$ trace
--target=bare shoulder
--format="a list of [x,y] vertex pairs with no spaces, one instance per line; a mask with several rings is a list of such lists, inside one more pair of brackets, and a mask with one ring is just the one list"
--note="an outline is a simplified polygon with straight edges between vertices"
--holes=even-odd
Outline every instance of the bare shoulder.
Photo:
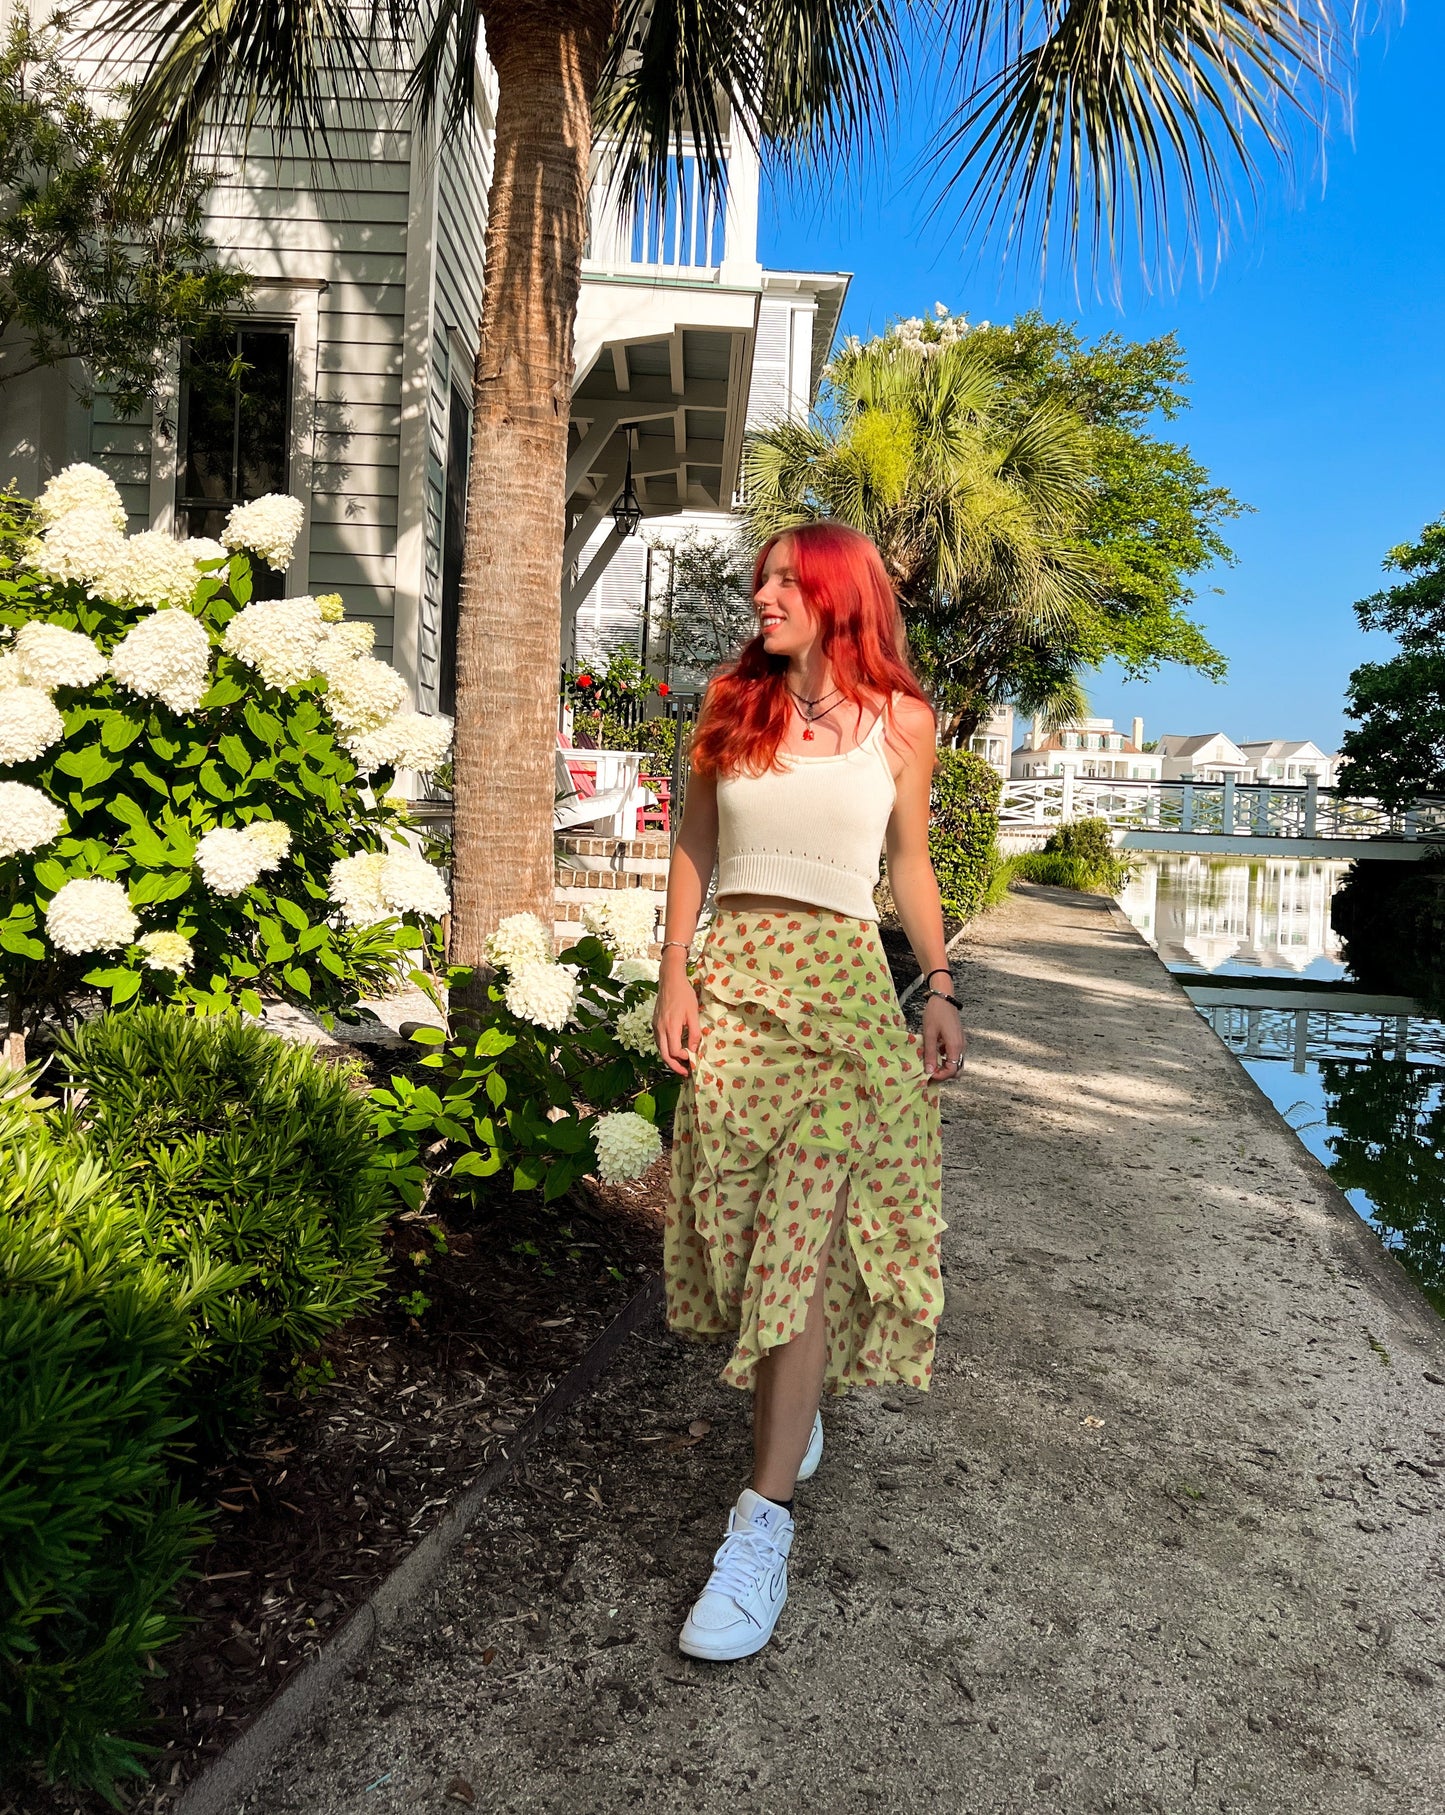
[[902,693],[894,697],[891,709],[892,716],[899,729],[912,740],[922,736],[932,745],[935,735],[935,720],[931,709],[925,702]]

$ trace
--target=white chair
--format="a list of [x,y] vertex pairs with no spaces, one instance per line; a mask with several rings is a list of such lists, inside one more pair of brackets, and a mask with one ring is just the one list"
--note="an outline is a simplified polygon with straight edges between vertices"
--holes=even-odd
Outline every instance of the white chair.
[[554,831],[569,831],[586,826],[608,836],[630,839],[637,835],[637,812],[653,798],[640,782],[642,752],[580,749],[559,743],[556,755],[557,796],[554,811]]

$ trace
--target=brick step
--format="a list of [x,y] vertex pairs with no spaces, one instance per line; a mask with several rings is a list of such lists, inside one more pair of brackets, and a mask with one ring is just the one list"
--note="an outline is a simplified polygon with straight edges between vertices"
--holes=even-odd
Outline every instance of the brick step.
[[[577,942],[583,931],[576,922],[559,920],[554,923],[554,936],[558,953]],[[649,945],[646,956],[655,959],[661,959],[661,944],[655,941]]]
[[582,888],[597,891],[641,888],[664,893],[667,885],[667,869],[625,870],[573,867],[558,862],[554,876],[555,886],[560,890]]
[[601,859],[610,864],[621,861],[642,859],[654,862],[667,859],[670,854],[670,839],[664,834],[650,834],[630,839],[594,834],[566,834],[556,837],[556,849],[559,856]]

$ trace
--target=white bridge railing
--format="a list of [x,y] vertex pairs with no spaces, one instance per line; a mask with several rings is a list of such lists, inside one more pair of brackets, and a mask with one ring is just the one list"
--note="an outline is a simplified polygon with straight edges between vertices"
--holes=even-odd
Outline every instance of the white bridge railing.
[[1407,810],[1392,810],[1372,801],[1348,797],[1318,786],[1313,777],[1303,786],[1236,782],[1195,782],[1093,778],[1070,774],[1005,781],[1000,800],[1000,830],[1046,827],[1070,819],[1102,817],[1119,834],[1137,830],[1206,835],[1320,839],[1445,838],[1445,798],[1423,799]]

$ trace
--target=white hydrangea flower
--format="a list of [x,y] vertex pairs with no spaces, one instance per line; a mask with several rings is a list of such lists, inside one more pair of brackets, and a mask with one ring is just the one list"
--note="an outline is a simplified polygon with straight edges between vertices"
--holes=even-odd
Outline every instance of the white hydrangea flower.
[[549,962],[525,961],[509,972],[503,991],[504,1000],[509,1011],[518,1017],[551,1031],[560,1031],[575,1012],[577,997],[576,973],[573,967]]
[[437,918],[448,910],[449,899],[442,874],[409,847],[395,847],[384,851],[359,853],[333,864],[329,879],[330,894],[348,925],[365,925],[410,911]]
[[653,1000],[649,996],[621,1012],[615,1024],[616,1037],[622,1044],[638,1054],[653,1057],[659,1056],[653,1026]]
[[222,643],[228,653],[256,669],[266,686],[281,689],[310,680],[319,669],[318,655],[327,631],[315,598],[305,597],[253,603],[236,614],[227,625]]
[[21,686],[27,684],[18,655],[11,649],[0,650],[0,691]]
[[326,627],[317,656],[317,668],[329,677],[333,671],[371,653],[375,640],[375,626],[368,621],[354,620],[345,622],[327,621],[322,614]]
[[251,822],[243,828],[244,833],[265,855],[264,869],[274,868],[289,852],[292,840],[290,829],[283,822],[272,819],[263,820],[259,819]]
[[0,858],[32,851],[50,843],[58,836],[65,823],[64,813],[40,790],[26,784],[12,781],[0,781]]
[[603,1182],[611,1184],[626,1182],[641,1176],[662,1153],[661,1135],[655,1125],[633,1111],[605,1113],[598,1118],[594,1134],[598,1158],[598,1176]]
[[583,910],[584,925],[619,957],[642,957],[655,938],[657,909],[650,895],[644,890],[627,889],[613,892],[603,899],[587,903]]
[[50,526],[76,511],[92,511],[108,518],[116,532],[125,532],[127,518],[119,490],[109,475],[96,466],[84,463],[73,463],[48,480],[35,504],[36,515],[43,526]]
[[67,881],[56,893],[45,910],[46,930],[52,944],[59,950],[74,955],[104,951],[131,944],[140,925],[121,882],[96,877]]
[[14,646],[23,682],[49,692],[59,687],[88,687],[98,681],[106,671],[105,656],[89,636],[43,620],[32,620],[22,625],[17,632]]
[[42,538],[30,545],[26,554],[42,576],[61,583],[79,583],[94,591],[104,591],[103,578],[122,555],[127,542],[107,513],[92,509],[75,509],[55,521]]
[[210,638],[204,626],[186,610],[162,609],[139,621],[111,653],[110,672],[117,681],[139,695],[157,698],[179,714],[195,710],[209,685]]
[[229,559],[229,552],[224,544],[217,539],[205,537],[191,537],[183,540],[181,546],[188,557],[197,564],[215,561],[225,561]]
[[341,623],[344,613],[344,600],[340,593],[329,593],[316,596],[316,601],[324,621],[331,625]]
[[143,963],[146,968],[180,974],[189,968],[194,956],[192,942],[174,930],[158,930],[141,935],[137,942],[144,954]]
[[64,723],[48,694],[41,689],[26,685],[6,687],[0,694],[0,763],[12,764],[30,761],[38,757],[64,734]]
[[402,707],[407,695],[406,684],[400,675],[387,664],[368,656],[362,656],[333,668],[328,675],[327,706],[336,725],[343,734],[354,735],[378,729]]
[[386,860],[387,853],[367,851],[339,860],[332,866],[329,876],[329,895],[336,903],[345,922],[354,926],[367,925],[386,918],[387,912],[380,891],[381,870]]
[[304,520],[304,507],[298,499],[285,494],[267,494],[251,502],[232,508],[223,530],[222,539],[229,549],[246,551],[261,558],[275,571],[283,570],[288,566]]
[[382,766],[428,773],[445,761],[451,749],[453,722],[444,717],[405,712],[396,714],[377,729],[341,740],[361,772],[369,774]]
[[636,982],[643,981],[656,985],[660,977],[660,960],[644,957],[634,957],[621,960],[613,968],[613,978],[625,986]]
[[108,600],[155,609],[189,606],[201,576],[198,567],[183,543],[164,531],[145,531],[122,541],[95,581],[95,589]]
[[553,933],[538,916],[530,913],[519,913],[503,918],[486,941],[485,948],[488,961],[495,967],[512,970],[525,963],[546,963],[552,960],[554,949]]
[[208,888],[222,896],[238,896],[255,884],[264,868],[268,867],[268,852],[262,841],[250,837],[246,828],[215,827],[203,834],[196,844],[195,861]]
[[412,913],[438,918],[449,910],[450,900],[445,881],[440,872],[409,846],[403,846],[387,853],[379,875],[379,892],[388,911],[395,914]]

